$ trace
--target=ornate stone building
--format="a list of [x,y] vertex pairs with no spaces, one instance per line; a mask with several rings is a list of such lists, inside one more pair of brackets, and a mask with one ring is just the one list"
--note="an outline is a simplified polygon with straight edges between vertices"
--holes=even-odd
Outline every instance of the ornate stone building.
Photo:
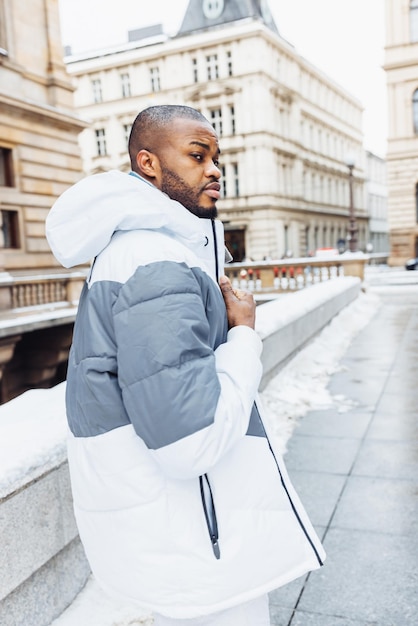
[[378,253],[387,253],[389,250],[389,236],[387,198],[387,173],[386,160],[366,150],[366,179],[367,205],[369,217],[369,247],[371,252]]
[[418,256],[418,0],[386,0],[386,48],[384,68],[387,76],[389,121],[388,128],[388,148],[387,157],[388,179],[388,202],[391,252],[390,263],[394,265],[403,265],[408,258]]
[[73,312],[66,310],[71,275],[64,277],[49,249],[44,232],[45,217],[56,197],[83,174],[77,135],[87,125],[75,115],[73,104],[73,88],[64,64],[59,22],[58,3],[54,0],[27,0],[23,3],[6,0],[0,1],[0,403],[29,388],[48,385],[60,379],[59,368],[65,363],[71,336]]
[[294,256],[303,256],[321,247],[335,247],[338,240],[347,240],[349,196],[349,172],[345,159],[354,157],[354,200],[357,218],[359,247],[364,250],[369,238],[365,183],[365,156],[362,146],[362,107],[358,101],[299,54],[291,44],[281,37],[266,2],[258,0],[251,2],[190,0],[179,32],[173,37],[166,36],[159,27],[131,32],[126,45],[66,58],[67,69],[75,81],[75,105],[82,117],[91,120],[91,125],[81,133],[80,140],[85,173],[99,172],[113,168],[128,170],[127,140],[132,122],[138,111],[150,105],[168,103],[190,105],[200,110],[211,122],[219,133],[222,152],[223,196],[219,204],[220,216],[225,225],[227,241],[236,261],[244,259],[280,258],[290,250]]

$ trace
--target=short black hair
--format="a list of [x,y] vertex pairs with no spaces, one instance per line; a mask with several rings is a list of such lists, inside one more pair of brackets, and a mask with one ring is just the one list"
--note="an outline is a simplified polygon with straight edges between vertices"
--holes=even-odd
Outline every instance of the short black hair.
[[140,112],[135,119],[132,125],[128,143],[128,147],[132,170],[136,169],[136,157],[139,151],[144,149],[152,151],[153,141],[159,132],[166,129],[171,122],[177,118],[183,118],[197,121],[209,124],[208,120],[197,110],[191,107],[183,105],[159,105],[149,107]]

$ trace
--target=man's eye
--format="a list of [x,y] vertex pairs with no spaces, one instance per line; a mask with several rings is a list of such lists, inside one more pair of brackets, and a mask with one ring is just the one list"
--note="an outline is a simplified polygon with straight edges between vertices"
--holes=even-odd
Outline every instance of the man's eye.
[[220,168],[220,161],[216,159],[213,160],[214,165],[218,168]]
[[200,154],[192,154],[192,155],[196,160],[201,161],[203,158],[204,157]]

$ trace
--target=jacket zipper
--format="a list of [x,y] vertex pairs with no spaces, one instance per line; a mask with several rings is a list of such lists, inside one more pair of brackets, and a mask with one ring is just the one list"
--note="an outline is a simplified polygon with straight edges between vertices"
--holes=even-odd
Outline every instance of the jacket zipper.
[[[200,490],[203,509],[214,556],[219,560],[220,558],[219,536],[217,520],[213,497],[212,491],[207,474],[205,474],[199,477]],[[213,236],[213,240],[215,261],[215,271],[216,279],[219,279],[218,249],[215,223],[212,218],[211,223]]]
[[213,219],[211,220],[213,236],[214,244],[215,264],[215,270],[216,278],[218,281],[220,277],[219,274],[219,270],[218,253],[218,249],[217,238],[216,233],[215,222]]
[[[207,506],[207,498],[205,494],[205,490],[202,476],[199,477],[201,494],[203,506],[209,533],[211,540],[214,553],[217,559],[220,559],[220,550],[218,540],[219,539],[217,522],[212,492],[207,475],[205,473],[204,477],[207,485],[207,494],[209,498],[210,510],[211,515],[209,517],[209,512]],[[301,519],[299,514],[291,498],[286,484],[284,480],[278,463],[257,408],[255,404],[259,419],[261,424],[271,453],[275,462],[283,488],[284,489],[295,516],[321,567],[323,563],[311,538]],[[218,245],[214,220],[211,220],[214,243],[215,263],[215,270],[217,279],[219,280]]]
[[277,459],[275,455],[268,436],[265,430],[263,422],[260,415],[258,411],[257,405],[255,403],[256,410],[266,438],[269,448],[275,462],[278,472],[283,489],[284,489],[295,516],[299,524],[317,559],[320,566],[322,566],[323,562],[319,555],[317,550],[307,530],[304,525],[296,508],[292,500],[280,469]]
[[199,477],[200,489],[203,508],[214,555],[219,561],[220,557],[219,537],[218,527],[214,503],[212,491],[207,474]]

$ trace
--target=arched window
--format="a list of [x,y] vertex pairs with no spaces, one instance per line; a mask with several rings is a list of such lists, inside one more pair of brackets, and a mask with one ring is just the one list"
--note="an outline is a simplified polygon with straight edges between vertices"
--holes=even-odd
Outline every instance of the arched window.
[[411,42],[418,42],[418,0],[411,0],[410,5],[410,36]]
[[418,89],[416,89],[413,94],[413,100],[412,98],[413,108],[413,122],[414,130],[415,134],[418,134]]

